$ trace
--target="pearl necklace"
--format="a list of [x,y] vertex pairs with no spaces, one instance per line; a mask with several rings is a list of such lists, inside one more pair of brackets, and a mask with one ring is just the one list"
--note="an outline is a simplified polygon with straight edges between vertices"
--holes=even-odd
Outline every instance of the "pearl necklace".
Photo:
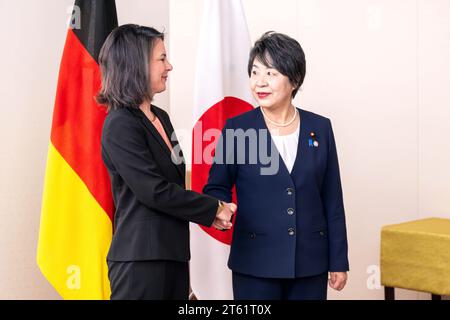
[[298,110],[294,107],[295,110],[294,115],[291,120],[286,123],[282,123],[282,124],[276,122],[270,119],[265,113],[262,106],[260,109],[265,119],[266,119],[272,124],[275,126],[280,127],[286,127],[293,123],[296,118],[297,114],[298,114]]

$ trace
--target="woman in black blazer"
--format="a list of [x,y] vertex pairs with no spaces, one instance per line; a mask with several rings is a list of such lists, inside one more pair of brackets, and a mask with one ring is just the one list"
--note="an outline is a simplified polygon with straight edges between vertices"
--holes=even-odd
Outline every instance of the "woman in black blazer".
[[152,28],[134,25],[125,25],[115,29],[107,38],[101,50],[99,59],[102,75],[102,88],[97,98],[98,102],[107,106],[108,112],[102,131],[102,157],[110,176],[115,207],[113,238],[107,258],[111,288],[111,299],[187,299],[189,294],[189,277],[188,262],[190,258],[189,243],[189,221],[222,229],[231,228],[230,218],[236,208],[234,204],[223,203],[214,198],[185,189],[185,167],[184,160],[169,117],[165,111],[151,104],[154,95],[165,90],[168,73],[172,70],[172,65],[168,62],[163,40],[163,34]]

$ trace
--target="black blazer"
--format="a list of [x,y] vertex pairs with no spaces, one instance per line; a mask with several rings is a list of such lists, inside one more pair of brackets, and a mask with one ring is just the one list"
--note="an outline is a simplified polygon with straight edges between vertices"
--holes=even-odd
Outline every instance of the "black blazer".
[[171,260],[184,262],[190,260],[189,239],[189,221],[207,226],[213,223],[218,207],[218,201],[214,198],[185,189],[185,166],[183,156],[167,112],[153,105],[152,110],[161,122],[168,137],[175,137],[172,142],[174,158],[172,159],[170,150],[156,129],[140,109],[126,108],[110,111],[105,120],[102,133],[102,157],[110,176],[115,207],[114,230],[112,241],[107,258],[110,261]]

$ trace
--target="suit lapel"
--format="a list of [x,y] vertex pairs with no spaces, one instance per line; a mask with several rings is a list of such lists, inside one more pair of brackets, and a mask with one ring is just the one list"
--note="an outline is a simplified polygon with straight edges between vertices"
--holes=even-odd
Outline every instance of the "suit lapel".
[[308,146],[308,132],[311,130],[310,125],[306,113],[302,109],[298,108],[296,109],[299,111],[300,119],[300,128],[298,144],[297,149],[297,153],[293,168],[291,172],[292,176],[299,173],[301,168],[301,164],[302,160],[306,154]]
[[178,172],[184,181],[185,175],[185,170],[184,159],[180,148],[180,155],[175,154],[178,148],[179,150],[178,141],[171,141],[171,138],[174,131],[172,127],[158,109],[157,107],[152,106],[152,110],[160,121],[168,137],[171,144],[174,149],[174,153],[173,153],[176,158],[176,164],[172,159],[172,153],[171,151],[159,133],[156,128],[149,120],[143,112],[139,109],[132,109],[133,113],[138,116],[144,125],[158,143],[165,154],[166,154],[170,161],[176,168]]
[[[185,160],[180,146],[177,138],[175,134],[174,129],[170,122],[169,118],[164,116],[164,115],[158,107],[152,106],[152,110],[160,121],[168,137],[173,149],[171,152],[164,141],[159,134],[154,126],[150,124],[155,130],[157,132],[160,139],[163,143],[169,153],[172,162],[176,167],[184,180],[185,176]],[[174,156],[175,162],[172,159]]]

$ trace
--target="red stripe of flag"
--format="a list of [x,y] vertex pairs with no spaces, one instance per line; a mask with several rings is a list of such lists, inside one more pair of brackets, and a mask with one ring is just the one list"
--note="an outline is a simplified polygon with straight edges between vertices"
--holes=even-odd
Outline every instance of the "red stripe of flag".
[[101,79],[99,66],[74,33],[69,29],[61,63],[57,93],[54,111],[51,138],[52,143],[68,163],[84,182],[94,197],[112,220],[114,211],[109,176],[101,158],[101,127],[106,116],[106,109],[95,102],[94,98],[101,86]]

